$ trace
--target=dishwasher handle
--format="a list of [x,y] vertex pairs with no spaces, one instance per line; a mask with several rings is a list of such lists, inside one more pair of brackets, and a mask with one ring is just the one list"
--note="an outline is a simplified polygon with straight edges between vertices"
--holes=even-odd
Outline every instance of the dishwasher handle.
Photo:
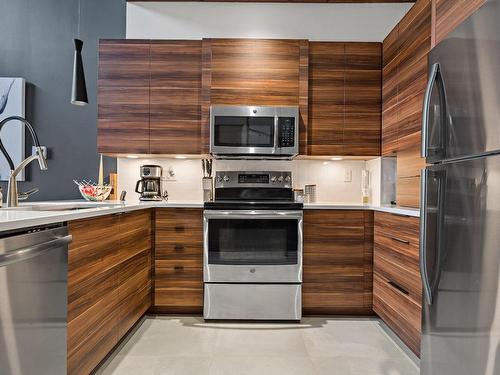
[[23,261],[37,256],[49,250],[62,246],[66,245],[72,241],[72,235],[68,235],[56,238],[52,240],[12,251],[4,254],[0,255],[0,268],[5,266]]

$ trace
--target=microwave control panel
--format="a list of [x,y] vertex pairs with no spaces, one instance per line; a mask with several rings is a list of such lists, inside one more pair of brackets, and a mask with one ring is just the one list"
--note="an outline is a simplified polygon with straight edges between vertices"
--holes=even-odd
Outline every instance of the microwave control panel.
[[278,117],[278,147],[282,148],[287,147],[294,147],[295,139],[295,125],[293,117]]

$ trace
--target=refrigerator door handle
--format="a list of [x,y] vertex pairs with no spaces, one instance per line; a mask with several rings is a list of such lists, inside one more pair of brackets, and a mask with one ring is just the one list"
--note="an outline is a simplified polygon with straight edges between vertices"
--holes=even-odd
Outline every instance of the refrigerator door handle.
[[427,191],[428,171],[425,169],[423,169],[421,175],[421,195],[420,224],[420,237],[419,252],[420,270],[424,293],[424,297],[427,301],[430,306],[433,301],[432,295],[432,291],[429,280],[427,267],[426,250],[426,243],[427,221],[426,210],[427,212]]
[[422,130],[421,155],[424,159],[428,157],[429,138],[429,128],[428,130],[429,123],[429,119],[431,99],[432,93],[434,89],[438,74],[440,70],[440,63],[434,63],[431,68],[429,79],[425,93],[423,106],[422,125]]

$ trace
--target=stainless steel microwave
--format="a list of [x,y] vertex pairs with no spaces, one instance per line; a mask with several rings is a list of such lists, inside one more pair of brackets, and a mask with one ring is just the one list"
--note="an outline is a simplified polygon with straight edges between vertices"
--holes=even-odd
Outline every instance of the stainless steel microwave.
[[299,154],[299,112],[298,107],[252,106],[212,106],[210,113],[210,153],[217,158],[267,159],[281,158],[290,159]]

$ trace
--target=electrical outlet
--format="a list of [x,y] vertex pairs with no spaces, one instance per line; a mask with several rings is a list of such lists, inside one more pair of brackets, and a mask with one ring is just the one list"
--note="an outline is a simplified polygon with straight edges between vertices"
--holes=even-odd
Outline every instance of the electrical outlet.
[[352,170],[345,170],[345,173],[344,182],[352,182]]
[[176,181],[176,175],[174,170],[173,167],[170,166],[163,177],[165,181]]

